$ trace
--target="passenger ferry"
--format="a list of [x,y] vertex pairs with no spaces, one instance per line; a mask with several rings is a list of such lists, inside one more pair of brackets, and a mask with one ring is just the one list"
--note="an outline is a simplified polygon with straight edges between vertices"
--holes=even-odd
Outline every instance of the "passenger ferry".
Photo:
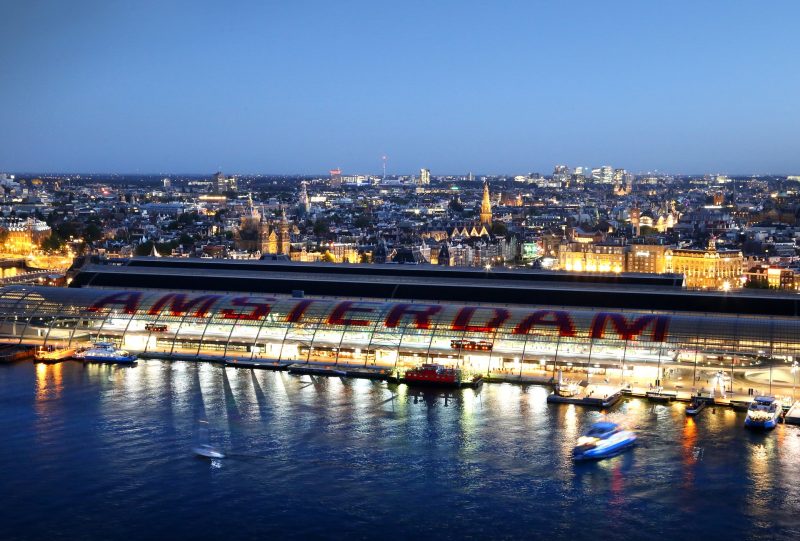
[[782,412],[782,408],[780,404],[774,397],[768,396],[758,396],[751,403],[747,411],[747,415],[745,419],[745,427],[756,429],[771,429],[775,428],[780,419]]
[[90,348],[75,355],[86,362],[112,363],[123,364],[130,364],[136,362],[137,356],[126,351],[118,348],[111,342],[97,342]]
[[470,376],[464,373],[461,369],[449,367],[433,363],[427,363],[407,371],[400,381],[410,384],[429,385],[449,387],[473,387],[482,383],[482,377],[479,375]]
[[577,444],[573,451],[573,457],[575,461],[596,460],[612,457],[634,446],[637,438],[636,434],[630,431],[624,430],[617,424],[610,422],[599,422],[592,425],[584,435],[578,438]]

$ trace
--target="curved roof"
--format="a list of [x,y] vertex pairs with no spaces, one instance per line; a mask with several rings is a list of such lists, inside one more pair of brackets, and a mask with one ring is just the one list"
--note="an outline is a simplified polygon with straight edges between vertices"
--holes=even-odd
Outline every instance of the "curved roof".
[[697,315],[593,309],[577,309],[541,306],[515,306],[363,301],[356,299],[324,299],[277,297],[261,294],[220,294],[212,292],[168,292],[156,290],[134,290],[78,289],[35,286],[8,286],[0,289],[0,321],[35,320],[43,326],[52,326],[63,317],[102,319],[134,317],[145,321],[208,321],[232,325],[231,336],[236,336],[235,326],[283,326],[380,333],[412,329],[421,333],[449,333],[455,338],[468,334],[481,339],[496,339],[500,336],[543,337],[577,341],[604,340],[660,343],[720,352],[742,351],[752,355],[777,354],[795,354],[800,346],[800,318],[764,318],[744,316]]

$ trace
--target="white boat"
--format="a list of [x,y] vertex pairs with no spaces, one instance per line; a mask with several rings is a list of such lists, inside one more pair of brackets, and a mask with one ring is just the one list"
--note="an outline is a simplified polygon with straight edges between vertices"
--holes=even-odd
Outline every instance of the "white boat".
[[213,459],[220,459],[225,458],[225,454],[219,449],[211,444],[209,440],[209,424],[206,419],[202,419],[198,422],[197,439],[197,443],[192,449],[194,454],[199,457]]
[[624,430],[617,424],[610,422],[599,422],[592,425],[584,435],[578,438],[577,444],[573,451],[573,457],[575,461],[596,460],[612,457],[634,446],[637,438],[636,434],[630,431]]
[[199,444],[193,448],[194,454],[200,457],[212,459],[220,459],[225,458],[225,454],[210,444]]
[[574,382],[567,381],[563,379],[562,371],[558,369],[558,379],[554,387],[554,391],[557,396],[566,397],[573,397],[579,394],[580,388],[578,384]]
[[77,354],[76,357],[80,358],[87,362],[115,363],[124,364],[129,364],[135,362],[137,358],[136,355],[130,353],[124,350],[117,348],[112,342],[97,342],[91,347]]
[[756,429],[771,429],[775,428],[780,419],[782,412],[782,408],[780,404],[774,397],[768,396],[758,396],[753,400],[748,408],[745,420],[745,427]]

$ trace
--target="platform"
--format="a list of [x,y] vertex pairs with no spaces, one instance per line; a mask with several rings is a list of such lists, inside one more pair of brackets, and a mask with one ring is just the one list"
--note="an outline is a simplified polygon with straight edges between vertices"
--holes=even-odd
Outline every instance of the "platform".
[[554,393],[549,394],[547,398],[547,403],[559,403],[580,405],[590,407],[608,408],[616,404],[623,396],[621,389],[593,389],[595,391],[570,397],[561,396]]
[[796,425],[800,425],[800,401],[794,403],[786,414],[784,418],[784,423],[789,424]]

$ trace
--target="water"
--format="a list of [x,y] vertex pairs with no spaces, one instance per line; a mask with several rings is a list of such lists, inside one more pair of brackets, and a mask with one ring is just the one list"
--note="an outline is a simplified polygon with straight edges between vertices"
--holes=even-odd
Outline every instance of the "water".
[[[576,437],[602,414],[573,406],[545,404],[547,389],[538,386],[484,385],[480,391],[464,390],[447,399],[436,391],[415,396],[405,387],[363,380],[299,377],[279,372],[243,370],[186,362],[140,361],[137,367],[87,366],[72,361],[52,366],[21,363],[0,366],[0,539],[149,539],[165,537],[203,539],[297,539],[528,538],[550,536],[575,539],[623,538],[800,539],[800,429],[782,425],[767,435],[743,430],[743,414],[724,409],[705,409],[696,421],[685,418],[683,405],[653,405],[632,399],[609,413],[609,418],[639,430],[641,444],[631,452],[600,463],[574,465],[569,456]],[[191,456],[199,417],[209,418],[211,441],[226,450],[230,458],[212,462]]]

